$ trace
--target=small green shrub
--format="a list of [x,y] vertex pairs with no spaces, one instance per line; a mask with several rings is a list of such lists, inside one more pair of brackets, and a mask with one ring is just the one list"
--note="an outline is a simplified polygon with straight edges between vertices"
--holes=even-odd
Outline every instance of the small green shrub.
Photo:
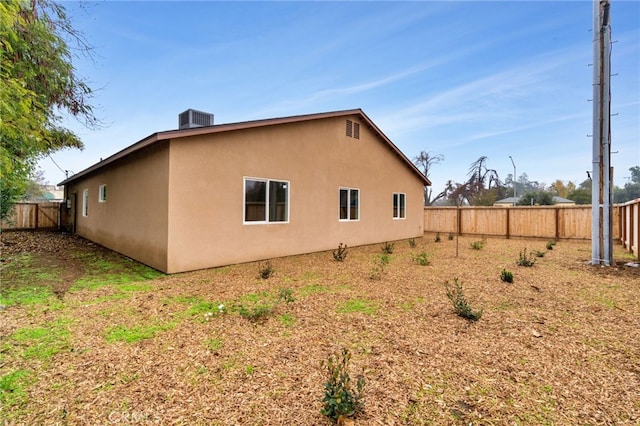
[[450,241],[454,239],[454,235],[453,233],[449,233],[448,236],[448,240]]
[[333,256],[334,260],[342,262],[343,261],[344,261],[347,255],[347,245],[345,244],[340,243],[337,249],[333,251]]
[[556,241],[554,239],[553,241],[549,241],[546,245],[546,249],[549,250],[553,250],[554,246],[556,245]]
[[411,248],[415,248],[416,246],[416,242],[414,238],[413,238],[409,240],[408,241],[409,247]]
[[505,269],[503,269],[500,276],[502,281],[509,283],[513,283],[513,273]]
[[437,243],[441,241],[441,238],[440,233],[437,233],[435,237],[434,241]]
[[383,253],[374,261],[374,265],[372,269],[370,274],[370,278],[374,280],[380,280],[385,271],[386,265],[388,265],[390,261],[390,258],[388,254]]
[[428,258],[428,253],[427,255],[426,251],[423,251],[418,254],[413,256],[413,261],[419,265],[424,266],[426,266],[430,264],[430,262]]
[[296,299],[293,295],[293,290],[290,288],[281,288],[279,291],[278,297],[278,301],[280,302],[291,303],[295,302]]
[[527,251],[525,247],[524,250],[519,252],[519,258],[517,262],[518,265],[521,266],[528,267],[532,267],[535,263],[534,254],[530,252],[527,256]]
[[382,247],[381,249],[384,254],[392,254],[394,250],[394,243],[385,242]]
[[459,283],[457,278],[454,278],[453,288],[449,287],[448,283],[445,283],[447,297],[452,303],[454,312],[461,317],[472,321],[476,321],[480,319],[482,315],[482,310],[474,311],[466,299],[463,292],[462,285]]
[[260,278],[265,279],[267,279],[273,275],[274,271],[274,270],[269,260],[263,264],[260,264],[258,273]]
[[237,307],[239,315],[253,323],[266,321],[266,319],[272,315],[273,311],[273,306],[266,304],[256,304],[250,308],[246,308],[244,305],[240,305]]
[[324,387],[323,407],[321,413],[336,422],[339,418],[352,417],[356,416],[362,409],[364,405],[363,398],[363,394],[366,382],[362,375],[358,376],[356,380],[355,388],[353,387],[348,369],[351,356],[348,349],[344,348],[341,354],[337,353],[330,355],[326,364],[323,361],[322,366],[326,365],[328,376],[328,380]]
[[471,243],[470,242],[470,247],[475,250],[481,250],[484,246],[484,241],[482,240],[478,241],[475,241]]
[[544,251],[536,250],[534,253],[536,257],[540,257],[540,258],[545,256],[546,252]]

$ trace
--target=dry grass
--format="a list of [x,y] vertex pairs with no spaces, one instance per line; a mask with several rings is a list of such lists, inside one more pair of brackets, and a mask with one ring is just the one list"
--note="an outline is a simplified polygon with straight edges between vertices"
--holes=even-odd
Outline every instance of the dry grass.
[[[584,264],[590,257],[590,242],[561,241],[530,269],[516,266],[520,250],[544,250],[546,241],[489,239],[480,251],[468,248],[474,238],[460,238],[458,258],[454,241],[435,242],[428,234],[411,249],[406,241],[395,242],[395,249],[378,280],[370,278],[382,245],[351,248],[345,262],[335,262],[330,252],[270,260],[275,274],[267,280],[259,278],[257,262],[164,277],[141,283],[72,290],[44,303],[11,306],[0,312],[0,379],[21,370],[28,374],[19,389],[25,397],[10,399],[9,391],[0,389],[9,404],[2,408],[0,416],[8,424],[114,424],[119,423],[209,425],[330,425],[320,413],[326,371],[320,365],[331,353],[348,347],[354,375],[363,372],[366,379],[364,412],[354,420],[357,425],[528,424],[640,424],[640,270],[622,267],[601,268]],[[454,315],[443,284],[457,277],[473,309],[483,309],[482,318],[474,324]],[[19,339],[21,330],[48,329],[63,343],[52,356],[27,356],[27,348],[42,341]],[[271,309],[260,321],[251,321],[237,313],[240,305],[248,308],[264,304]],[[275,302],[282,288],[292,289],[293,303]],[[128,344],[116,331],[128,336],[147,331],[146,338]],[[499,279],[504,267],[514,272],[514,284],[506,284]],[[413,257],[424,250],[429,254],[430,265],[420,266]],[[63,244],[82,244],[82,240],[62,238]],[[11,252],[4,269],[11,267]]]

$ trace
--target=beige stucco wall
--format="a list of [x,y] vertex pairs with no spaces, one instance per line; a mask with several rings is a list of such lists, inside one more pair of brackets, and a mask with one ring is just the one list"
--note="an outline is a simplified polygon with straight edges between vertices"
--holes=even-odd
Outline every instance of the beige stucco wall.
[[[65,190],[70,196],[77,193],[76,233],[97,243],[163,271],[167,270],[168,195],[169,145],[166,141],[138,152],[131,156],[93,174],[88,175],[70,183]],[[89,189],[88,215],[84,217],[82,213],[83,189]],[[98,202],[99,185],[107,184],[107,195],[106,202]]]
[[[345,136],[345,117],[309,121],[176,139],[171,141],[169,173],[168,246],[168,262],[165,271],[170,273],[309,252],[334,249],[341,243],[353,246],[422,236],[423,230],[423,183],[363,121],[360,127],[360,140]],[[290,204],[289,223],[243,224],[243,177],[285,180],[290,182]],[[351,187],[360,189],[360,221],[344,222],[338,220],[339,187]],[[406,192],[407,206],[406,220],[393,220],[392,213],[393,192]],[[359,123],[358,116],[352,116],[352,120]]]

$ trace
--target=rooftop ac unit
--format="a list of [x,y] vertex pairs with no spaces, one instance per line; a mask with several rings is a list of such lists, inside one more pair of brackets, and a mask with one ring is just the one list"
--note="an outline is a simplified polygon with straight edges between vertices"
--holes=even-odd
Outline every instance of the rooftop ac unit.
[[179,129],[185,129],[201,127],[208,126],[212,126],[214,123],[214,115],[212,114],[199,111],[192,109],[188,109],[179,115]]

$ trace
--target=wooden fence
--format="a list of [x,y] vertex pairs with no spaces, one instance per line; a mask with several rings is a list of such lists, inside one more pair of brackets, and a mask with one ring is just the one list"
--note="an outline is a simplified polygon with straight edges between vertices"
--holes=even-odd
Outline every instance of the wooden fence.
[[[555,206],[529,206],[459,207],[426,207],[424,211],[424,228],[426,232],[456,233],[459,229],[461,234],[512,237],[532,237],[556,239],[591,239],[591,206]],[[617,216],[619,207],[615,206],[614,211],[614,230],[617,230]]]
[[60,208],[61,204],[58,202],[45,202],[41,203],[21,203],[15,204],[9,217],[6,221],[2,221],[1,226],[2,230],[13,229],[58,229],[60,226]]
[[636,199],[620,205],[619,206],[620,212],[619,219],[620,240],[625,249],[633,253],[637,259],[640,259],[640,254],[639,250],[640,242],[640,199]]

